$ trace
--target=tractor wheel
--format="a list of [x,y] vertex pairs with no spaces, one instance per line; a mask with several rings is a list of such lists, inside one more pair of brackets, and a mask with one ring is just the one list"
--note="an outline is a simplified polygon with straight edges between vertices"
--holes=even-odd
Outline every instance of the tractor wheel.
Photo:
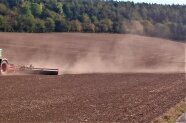
[[1,75],[6,75],[8,70],[8,65],[7,61],[2,61],[1,65],[0,74]]

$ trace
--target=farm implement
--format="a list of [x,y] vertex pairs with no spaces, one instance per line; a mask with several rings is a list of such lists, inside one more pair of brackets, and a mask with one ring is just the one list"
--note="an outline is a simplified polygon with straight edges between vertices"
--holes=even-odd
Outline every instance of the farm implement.
[[26,75],[32,74],[39,75],[58,75],[59,71],[58,69],[44,68],[36,68],[32,65],[18,65],[10,64],[7,58],[3,58],[2,55],[2,49],[0,49],[0,75],[18,74],[25,74],[23,75],[27,74]]

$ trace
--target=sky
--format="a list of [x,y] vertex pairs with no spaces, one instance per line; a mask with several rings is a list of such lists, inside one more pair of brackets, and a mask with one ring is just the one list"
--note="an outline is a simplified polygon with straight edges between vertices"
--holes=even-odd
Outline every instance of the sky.
[[137,2],[144,2],[151,3],[164,4],[177,4],[184,5],[182,4],[186,5],[186,0],[117,0],[120,1],[132,1],[136,3]]

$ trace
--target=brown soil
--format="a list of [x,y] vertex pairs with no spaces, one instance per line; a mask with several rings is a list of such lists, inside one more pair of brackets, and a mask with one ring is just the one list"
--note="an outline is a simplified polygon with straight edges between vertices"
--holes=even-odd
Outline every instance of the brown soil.
[[173,106],[185,98],[186,96],[185,74],[87,74],[81,75],[73,75],[51,76],[0,76],[0,122],[41,122],[104,122],[141,123],[148,123],[156,117],[160,115]]
[[[71,33],[32,34],[20,33],[0,33],[0,46],[4,51],[4,57],[7,57],[13,64],[29,64],[31,63],[37,67],[50,67],[59,68],[62,73],[70,73],[65,75],[55,76],[0,76],[0,122],[89,122],[101,122],[148,123],[156,117],[162,114],[186,97],[185,74],[185,44],[163,39],[131,35],[107,34],[93,34]],[[133,72],[139,72],[138,74]]]
[[185,65],[185,44],[163,39],[147,37],[133,35],[111,34],[99,34],[77,33],[64,33],[38,34],[16,33],[0,33],[0,47],[4,49],[4,57],[7,57],[12,63],[19,64],[32,64],[38,67],[49,67],[60,68],[62,72],[67,73],[109,73],[138,72],[183,72]]

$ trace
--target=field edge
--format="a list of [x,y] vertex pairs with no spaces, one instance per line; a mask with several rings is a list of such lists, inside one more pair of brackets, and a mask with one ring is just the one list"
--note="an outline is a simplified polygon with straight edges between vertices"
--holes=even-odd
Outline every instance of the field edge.
[[175,123],[178,118],[184,113],[186,112],[186,97],[177,104],[173,107],[171,108],[163,114],[160,116],[154,119],[151,123]]

